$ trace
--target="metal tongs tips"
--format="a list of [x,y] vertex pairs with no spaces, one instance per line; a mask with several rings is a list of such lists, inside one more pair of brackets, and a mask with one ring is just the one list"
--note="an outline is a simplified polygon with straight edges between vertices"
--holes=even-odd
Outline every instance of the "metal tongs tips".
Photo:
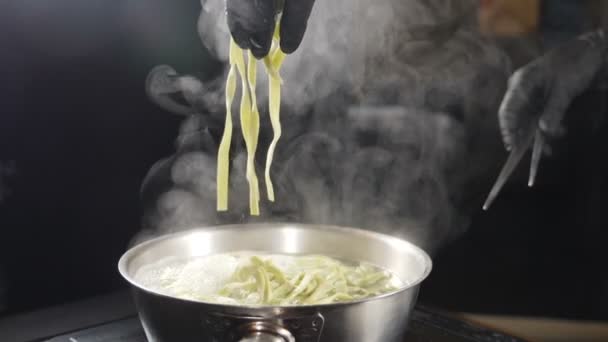
[[528,184],[529,187],[535,186],[534,185],[544,145],[544,141],[540,130],[531,130],[523,144],[513,148],[495,183],[490,192],[483,206],[483,210],[488,210],[498,195],[502,188],[532,144],[534,144],[532,154]]

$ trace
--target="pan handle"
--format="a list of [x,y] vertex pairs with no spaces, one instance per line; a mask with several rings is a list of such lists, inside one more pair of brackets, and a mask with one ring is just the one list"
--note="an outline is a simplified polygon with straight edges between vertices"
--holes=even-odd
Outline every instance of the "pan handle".
[[290,331],[280,326],[266,322],[253,322],[244,325],[241,329],[242,333],[239,342],[295,342],[295,338]]
[[209,334],[207,340],[219,341],[248,342],[293,342],[297,341],[308,342],[318,342],[322,333],[324,325],[324,318],[320,312],[316,312],[313,314],[299,310],[276,312],[273,315],[259,316],[241,315],[223,312],[204,312],[201,318],[203,326],[203,330]]

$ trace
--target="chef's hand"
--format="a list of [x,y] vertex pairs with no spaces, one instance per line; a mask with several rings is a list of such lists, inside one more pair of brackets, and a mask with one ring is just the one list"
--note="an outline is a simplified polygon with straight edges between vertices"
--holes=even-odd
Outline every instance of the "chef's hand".
[[226,0],[226,7],[228,27],[236,43],[243,49],[249,49],[256,58],[262,58],[268,54],[270,48],[275,27],[275,17],[280,8],[279,3],[284,1],[280,25],[281,36],[280,41],[280,48],[284,53],[289,54],[295,51],[299,46],[303,38],[314,2],[314,0]]
[[544,136],[550,140],[560,137],[564,132],[561,122],[569,106],[574,99],[588,88],[599,73],[605,60],[608,49],[608,39],[603,31],[597,31],[582,36],[551,51],[515,72],[510,78],[506,94],[499,110],[499,121],[503,141],[507,150],[520,147],[526,143],[526,138],[531,130],[539,129]]

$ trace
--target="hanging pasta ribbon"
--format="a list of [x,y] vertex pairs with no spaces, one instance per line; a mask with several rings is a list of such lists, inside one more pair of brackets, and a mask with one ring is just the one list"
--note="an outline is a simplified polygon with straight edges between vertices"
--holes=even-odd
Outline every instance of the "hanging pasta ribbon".
[[281,50],[279,46],[279,31],[277,26],[274,36],[273,43],[273,47],[270,54],[264,58],[264,62],[268,71],[269,93],[269,114],[274,135],[268,150],[265,168],[265,181],[268,199],[271,201],[275,200],[273,184],[270,175],[270,169],[277,143],[281,135],[280,111],[281,95],[281,87],[282,81],[279,72],[284,59],[285,55]]
[[[240,115],[241,129],[247,152],[247,158],[246,175],[249,186],[250,215],[259,215],[259,185],[255,167],[255,157],[259,137],[260,119],[256,96],[257,62],[252,53],[242,50],[231,38],[230,42],[229,59],[230,67],[226,84],[226,119],[224,131],[218,151],[217,168],[217,211],[228,211],[229,171],[229,154],[233,128],[232,119],[232,105],[236,90],[236,81],[237,73],[241,80],[241,92]],[[277,23],[270,52],[264,59],[269,83],[269,114],[274,134],[273,139],[269,147],[266,161],[265,180],[269,200],[274,201],[274,191],[270,175],[270,169],[277,143],[281,135],[280,114],[281,79],[279,73],[280,68],[285,57],[279,46],[279,27]],[[245,54],[247,58],[247,64],[245,60]]]

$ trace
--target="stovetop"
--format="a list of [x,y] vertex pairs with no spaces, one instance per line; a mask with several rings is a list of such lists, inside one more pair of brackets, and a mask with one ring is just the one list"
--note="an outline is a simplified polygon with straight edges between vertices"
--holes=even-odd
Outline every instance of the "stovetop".
[[[414,312],[405,341],[410,342],[524,342],[523,340],[484,328],[440,314],[424,307],[417,307]],[[46,342],[147,342],[137,315],[121,319],[69,333],[49,339],[45,339]]]

